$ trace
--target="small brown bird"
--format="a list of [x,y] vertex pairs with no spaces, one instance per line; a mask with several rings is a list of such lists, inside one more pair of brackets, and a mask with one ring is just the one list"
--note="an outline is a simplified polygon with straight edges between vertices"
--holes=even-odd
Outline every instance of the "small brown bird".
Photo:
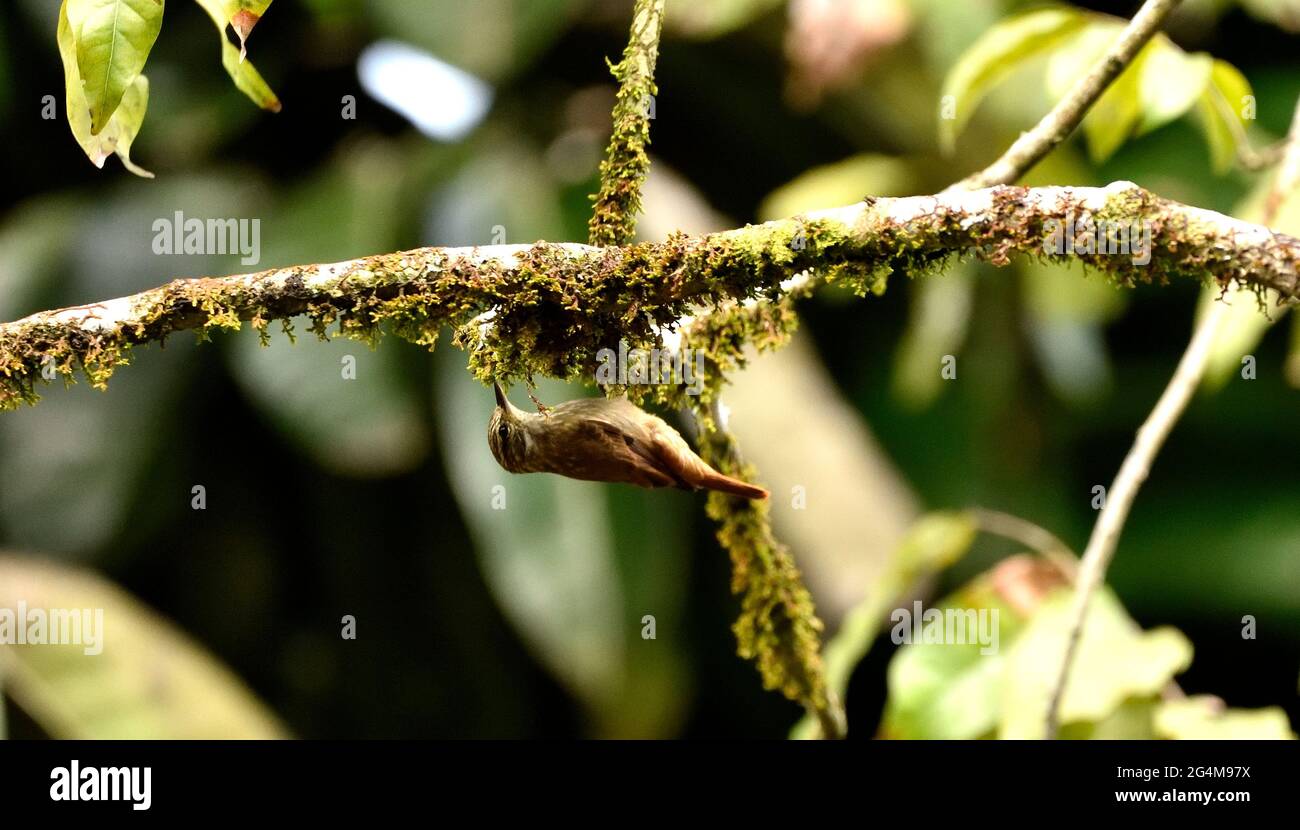
[[562,403],[535,414],[513,407],[498,384],[494,383],[497,405],[490,420],[488,438],[492,454],[503,468],[512,473],[548,472],[583,480],[631,483],[645,488],[676,487],[689,490],[708,489],[752,499],[766,499],[769,494],[764,489],[724,475],[709,467],[676,431],[661,419],[642,410],[623,397],[579,399]]

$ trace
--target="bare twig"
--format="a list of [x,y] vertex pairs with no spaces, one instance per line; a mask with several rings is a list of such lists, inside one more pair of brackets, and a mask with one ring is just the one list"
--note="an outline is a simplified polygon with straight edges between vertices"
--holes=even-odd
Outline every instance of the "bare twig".
[[[1061,707],[1073,662],[1078,652],[1092,597],[1103,583],[1108,566],[1113,557],[1125,522],[1138,491],[1148,475],[1155,458],[1204,376],[1212,345],[1229,308],[1225,303],[1215,302],[1198,324],[1173,377],[1140,430],[1110,489],[1084,553],[1071,610],[1071,624],[1061,666],[1051,692],[1046,721],[1046,736],[1052,740],[1059,732]],[[1272,224],[1283,200],[1300,183],[1300,107],[1298,103],[1289,135],[1287,149],[1265,206],[1264,225]]]
[[1000,511],[977,507],[970,509],[981,531],[1006,538],[1024,545],[1047,560],[1070,582],[1075,582],[1078,570],[1077,557],[1067,544],[1049,531],[1034,523],[1020,517]]
[[954,186],[961,189],[978,189],[997,184],[1012,184],[1066,138],[1082,120],[1088,110],[1123,71],[1142,48],[1155,34],[1180,0],[1146,0],[1112,47],[1088,73],[1079,79],[1067,93],[1033,129],[1021,135],[997,161]]
[[1171,380],[1151,413],[1138,432],[1136,440],[1106,495],[1106,499],[1083,555],[1070,614],[1071,624],[1061,670],[1050,695],[1047,722],[1047,738],[1055,738],[1059,728],[1059,713],[1072,663],[1077,653],[1092,596],[1100,586],[1137,493],[1148,475],[1154,459],[1200,383],[1207,363],[1213,341],[1228,306],[1216,302],[1198,326]]

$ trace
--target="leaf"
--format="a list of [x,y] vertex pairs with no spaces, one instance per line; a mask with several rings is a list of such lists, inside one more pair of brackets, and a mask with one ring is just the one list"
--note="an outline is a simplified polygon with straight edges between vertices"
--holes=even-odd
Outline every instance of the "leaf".
[[[853,670],[869,651],[890,608],[911,588],[922,579],[948,567],[963,557],[973,542],[978,530],[974,517],[966,512],[933,512],[919,518],[890,559],[888,569],[862,602],[846,614],[836,635],[827,642],[823,652],[826,681],[829,689],[843,700]],[[810,738],[818,735],[816,721],[806,715],[790,732],[793,738]]]
[[76,61],[90,115],[91,134],[97,135],[106,127],[126,92],[143,69],[149,53],[160,32],[163,14],[163,0],[66,0],[66,13],[76,52]]
[[137,75],[126,89],[106,125],[96,134],[92,133],[90,110],[87,105],[77,63],[76,48],[67,15],[67,0],[60,9],[57,38],[65,74],[67,117],[72,133],[92,163],[101,168],[110,155],[116,154],[128,170],[138,176],[152,178],[153,174],[134,164],[130,158],[130,149],[145,116],[148,99],[148,83],[145,75]]
[[859,154],[837,162],[812,168],[771,192],[763,201],[759,210],[760,219],[766,220],[782,218],[816,210],[830,204],[848,204],[862,199],[864,195],[881,196],[898,196],[914,192],[918,178],[908,162],[897,158],[874,154]]
[[932,404],[942,391],[945,382],[940,368],[946,355],[957,355],[966,339],[975,292],[977,269],[972,262],[959,262],[940,278],[919,280],[912,284],[912,296],[907,326],[894,354],[891,388],[892,395],[909,408],[922,409]]
[[17,611],[90,610],[90,624],[79,634],[80,643],[0,645],[0,661],[7,695],[52,737],[79,739],[262,739],[287,737],[287,730],[239,678],[174,625],[113,584],[92,572],[49,561],[0,555],[0,609]]
[[[1192,646],[1182,634],[1173,628],[1163,627],[1144,632],[1136,629],[1111,591],[1102,588],[1094,597],[1060,709],[1060,724],[1065,725],[1105,720],[1128,699],[1154,696],[1191,662]],[[1049,698],[1060,668],[1072,615],[1072,592],[1062,589],[1044,601],[1012,648],[1006,670],[999,730],[1000,738],[1042,738]]]
[[[1095,165],[1103,162],[1111,156],[1135,130],[1143,117],[1140,84],[1144,65],[1151,48],[1149,43],[1113,82],[1090,109],[1082,124],[1090,158]],[[1076,42],[1053,58],[1049,66],[1048,89],[1053,98],[1063,97],[1079,78],[1090,72],[1103,55],[1112,47],[1122,28],[1122,24],[1108,18],[1094,20]]]
[[[996,627],[996,647],[991,653],[974,638],[965,643],[907,643],[894,654],[887,671],[888,696],[880,729],[882,737],[893,739],[972,739],[992,736],[998,724],[1001,692],[1006,672],[1007,648],[1024,624],[1014,607],[998,595],[991,575],[983,575],[929,608],[942,613],[973,610]],[[895,628],[905,625],[903,620],[896,620]]]
[[1240,142],[1244,140],[1246,123],[1253,118],[1254,100],[1249,83],[1239,70],[1225,61],[1215,60],[1211,72],[1211,83],[1197,102],[1197,122],[1205,136],[1211,153],[1212,169],[1221,175],[1233,166]]
[[1085,272],[1074,262],[1024,258],[1017,263],[1024,297],[1025,325],[1034,353],[1049,385],[1064,400],[1080,404],[1097,401],[1110,384],[1112,373],[1102,325],[1117,317],[1127,303],[1128,295],[1107,281]]
[[698,2],[683,0],[674,0],[665,17],[665,25],[687,37],[702,39],[712,39],[744,27],[780,5],[782,0],[712,0],[708,2]]
[[1159,738],[1186,740],[1296,740],[1284,709],[1276,706],[1253,710],[1225,708],[1221,699],[1207,695],[1199,695],[1181,699],[1162,701],[1154,713],[1155,732]]
[[1176,46],[1164,34],[1159,34],[1142,50],[1145,55],[1140,70],[1139,95],[1142,118],[1137,130],[1139,136],[1181,117],[1191,109],[1209,86],[1214,62],[1212,57],[1203,53],[1188,54]]
[[246,57],[247,51],[247,38],[273,0],[227,0],[227,11],[232,6],[238,7],[229,16],[229,21],[240,40],[240,58],[242,62]]
[[[270,0],[196,0],[210,16],[218,30],[222,45],[222,65],[239,90],[259,106],[273,112],[281,111],[280,101],[251,63],[245,59],[246,52],[243,43],[257,20],[250,20],[249,15],[260,16],[270,4]],[[233,25],[238,33],[241,26],[244,30],[240,35],[241,47],[237,48],[227,38],[225,32],[227,24]],[[244,11],[237,25],[231,23],[232,19]]]
[[1089,16],[1072,8],[1050,8],[1015,16],[992,27],[964,53],[945,78],[940,98],[956,105],[952,118],[940,118],[940,143],[946,152],[951,152],[957,136],[968,122],[980,102],[992,88],[1025,61],[1054,47],[1068,36],[1077,33]]

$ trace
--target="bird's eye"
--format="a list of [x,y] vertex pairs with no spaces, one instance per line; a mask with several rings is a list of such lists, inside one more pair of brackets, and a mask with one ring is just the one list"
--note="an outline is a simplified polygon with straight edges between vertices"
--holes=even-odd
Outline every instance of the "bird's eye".
[[509,426],[503,423],[499,426],[497,431],[499,438],[502,442],[506,442],[508,440],[509,432]]

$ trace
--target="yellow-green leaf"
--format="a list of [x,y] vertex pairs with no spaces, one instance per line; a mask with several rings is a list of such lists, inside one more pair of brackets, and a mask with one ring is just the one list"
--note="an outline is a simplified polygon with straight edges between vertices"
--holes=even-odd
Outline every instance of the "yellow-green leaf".
[[1199,53],[1187,54],[1161,33],[1143,51],[1144,59],[1140,70],[1139,91],[1141,110],[1141,121],[1136,130],[1139,136],[1177,119],[1192,109],[1210,83],[1214,60],[1209,54]]
[[32,620],[43,614],[47,622],[42,638],[48,640],[55,611],[67,631],[76,633],[61,644],[32,643],[0,645],[0,671],[5,677],[5,693],[46,732],[56,738],[95,739],[258,739],[286,737],[286,730],[275,715],[231,672],[186,635],[124,591],[91,572],[45,560],[0,556],[0,609],[9,609],[17,626],[21,612],[27,632],[34,632]]
[[[1166,627],[1141,632],[1134,626],[1112,592],[1102,588],[1093,599],[1076,658],[1071,669],[1060,711],[1061,726],[1105,720],[1128,700],[1146,698],[1158,694],[1174,676],[1187,668],[1192,658],[1192,645],[1180,631]],[[1072,619],[1072,591],[1062,590],[1045,600],[1012,648],[1006,671],[999,731],[1001,738],[1041,738],[1044,734],[1048,704],[1061,664]]]
[[[222,65],[238,89],[259,106],[274,112],[281,111],[281,102],[250,61],[245,60],[244,42],[249,31],[270,4],[270,0],[196,0],[209,15],[218,29],[222,45]],[[232,25],[241,39],[241,47],[237,48],[227,39],[225,32],[227,25]],[[238,15],[238,22],[233,22]]]
[[91,114],[85,98],[77,61],[76,47],[67,14],[66,1],[60,10],[57,39],[64,68],[67,117],[71,131],[92,163],[101,168],[110,155],[116,154],[128,170],[139,176],[152,178],[153,174],[133,163],[130,158],[130,148],[139,130],[147,109],[148,95],[148,82],[144,75],[137,74],[121,97],[120,102],[104,127],[97,134],[92,131]]
[[1208,740],[1292,740],[1296,738],[1284,710],[1276,706],[1253,710],[1225,708],[1222,701],[1212,696],[1200,695],[1191,697],[1161,702],[1154,715],[1154,726],[1157,737],[1169,739]]
[[[918,519],[891,557],[886,571],[864,600],[846,614],[838,632],[827,644],[823,654],[827,687],[843,700],[852,670],[868,652],[890,607],[910,588],[923,578],[945,569],[964,556],[974,541],[978,528],[974,516],[967,512],[935,511]],[[811,716],[805,716],[791,731],[792,738],[812,738],[818,735],[818,726]]]
[[1249,83],[1239,70],[1225,61],[1215,60],[1211,70],[1210,83],[1199,99],[1197,105],[1198,123],[1209,145],[1213,169],[1220,174],[1230,169],[1235,160],[1239,144],[1244,139],[1246,124],[1255,117],[1255,102]]
[[141,71],[161,28],[164,7],[163,0],[66,0],[66,13],[76,53],[76,61],[90,118],[91,133],[97,135],[106,127],[125,94]]
[[993,26],[965,52],[946,77],[940,100],[954,108],[939,120],[940,141],[946,152],[950,152],[955,140],[985,95],[998,83],[1023,62],[1054,47],[1066,37],[1078,32],[1088,19],[1088,15],[1072,8],[1049,8],[1018,15]]

